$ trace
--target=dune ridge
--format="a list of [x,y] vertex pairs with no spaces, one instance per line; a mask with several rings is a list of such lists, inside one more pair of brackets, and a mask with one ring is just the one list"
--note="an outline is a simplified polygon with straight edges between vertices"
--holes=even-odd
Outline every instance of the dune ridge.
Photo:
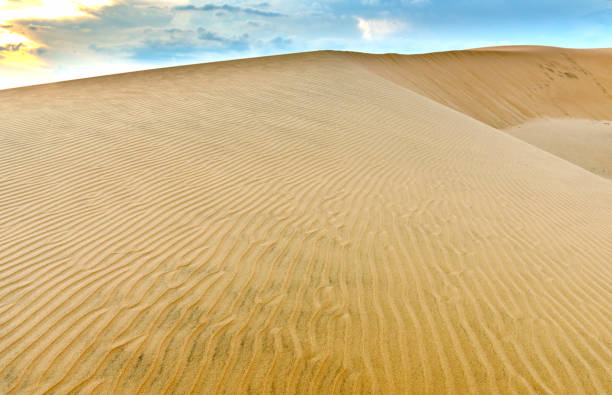
[[[0,98],[6,116],[0,127],[0,393],[609,393],[612,361],[611,266],[612,182],[446,106],[364,64],[363,57],[340,53],[321,52],[148,71],[3,91]],[[514,120],[502,110],[498,120]]]
[[420,55],[400,55],[396,54],[378,55],[350,53],[350,56],[375,73],[496,128],[506,128],[541,118],[570,118],[604,120],[612,120],[612,49],[572,49],[530,46],[509,46],[445,52]]

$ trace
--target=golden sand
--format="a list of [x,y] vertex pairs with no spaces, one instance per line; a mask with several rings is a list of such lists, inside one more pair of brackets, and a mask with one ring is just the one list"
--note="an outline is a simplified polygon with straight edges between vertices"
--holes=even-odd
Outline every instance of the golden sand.
[[352,57],[373,72],[400,85],[497,128],[503,128],[520,124],[535,118],[572,118],[607,120],[612,119],[612,49],[598,49],[584,50],[543,47],[527,47],[515,46],[456,51],[410,56],[389,54],[385,55],[353,54]]
[[[300,393],[430,393],[612,393],[612,182],[497,129],[541,117],[611,119],[609,52],[521,48],[400,57],[323,52],[163,69],[1,91],[0,174],[0,394]],[[579,79],[552,76],[546,83],[546,63],[558,73],[573,72]],[[484,70],[476,75],[463,65]]]
[[585,119],[538,119],[507,129],[503,131],[556,155],[605,178],[612,179],[612,121],[601,121]]

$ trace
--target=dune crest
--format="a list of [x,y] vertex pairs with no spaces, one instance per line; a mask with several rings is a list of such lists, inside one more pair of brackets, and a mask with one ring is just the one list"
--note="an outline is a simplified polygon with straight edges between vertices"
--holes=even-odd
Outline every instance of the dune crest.
[[435,53],[420,55],[390,55],[349,54],[355,59],[372,71],[403,86],[494,127],[505,128],[540,118],[568,118],[612,120],[612,49],[596,49],[584,50],[547,47],[511,46]]
[[[0,393],[516,393],[610,393],[612,268],[612,182],[423,96],[351,55],[322,52],[155,70],[3,91],[0,96],[6,119],[0,125],[0,240]],[[505,105],[491,123],[519,120]],[[591,116],[606,115],[596,105]]]

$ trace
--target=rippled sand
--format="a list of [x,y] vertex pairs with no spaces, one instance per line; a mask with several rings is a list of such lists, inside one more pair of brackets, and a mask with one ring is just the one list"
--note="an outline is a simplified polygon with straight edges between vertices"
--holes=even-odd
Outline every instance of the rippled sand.
[[612,119],[610,51],[583,52],[544,48],[505,48],[414,56],[400,56],[321,52],[171,68],[1,91],[0,164],[0,393],[148,393],[420,393],[611,393],[612,389],[612,182],[498,129],[540,118]]

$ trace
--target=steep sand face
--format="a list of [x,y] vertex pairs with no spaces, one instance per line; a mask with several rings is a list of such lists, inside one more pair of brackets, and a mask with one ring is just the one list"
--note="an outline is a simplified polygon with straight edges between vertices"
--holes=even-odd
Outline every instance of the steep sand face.
[[347,57],[379,75],[409,89],[537,146],[599,175],[609,177],[611,152],[610,137],[603,121],[597,126],[592,120],[612,121],[612,49],[582,50],[533,46],[508,46],[418,55],[376,55],[356,53],[346,53]]
[[503,130],[506,132],[529,143],[541,148],[605,178],[612,179],[612,121],[604,121],[573,119],[542,119],[533,121]]
[[552,118],[570,117],[584,119],[612,120],[612,49],[583,50],[543,47],[513,46],[417,55],[384,55],[350,54],[351,58],[355,59],[372,71],[403,86],[497,128],[504,128],[520,124],[532,119],[545,117]]
[[585,170],[409,90],[343,54],[313,53],[143,72],[0,92],[4,118],[0,126],[0,240],[0,392],[8,393],[264,393],[610,393],[612,356],[612,228],[612,183]]

